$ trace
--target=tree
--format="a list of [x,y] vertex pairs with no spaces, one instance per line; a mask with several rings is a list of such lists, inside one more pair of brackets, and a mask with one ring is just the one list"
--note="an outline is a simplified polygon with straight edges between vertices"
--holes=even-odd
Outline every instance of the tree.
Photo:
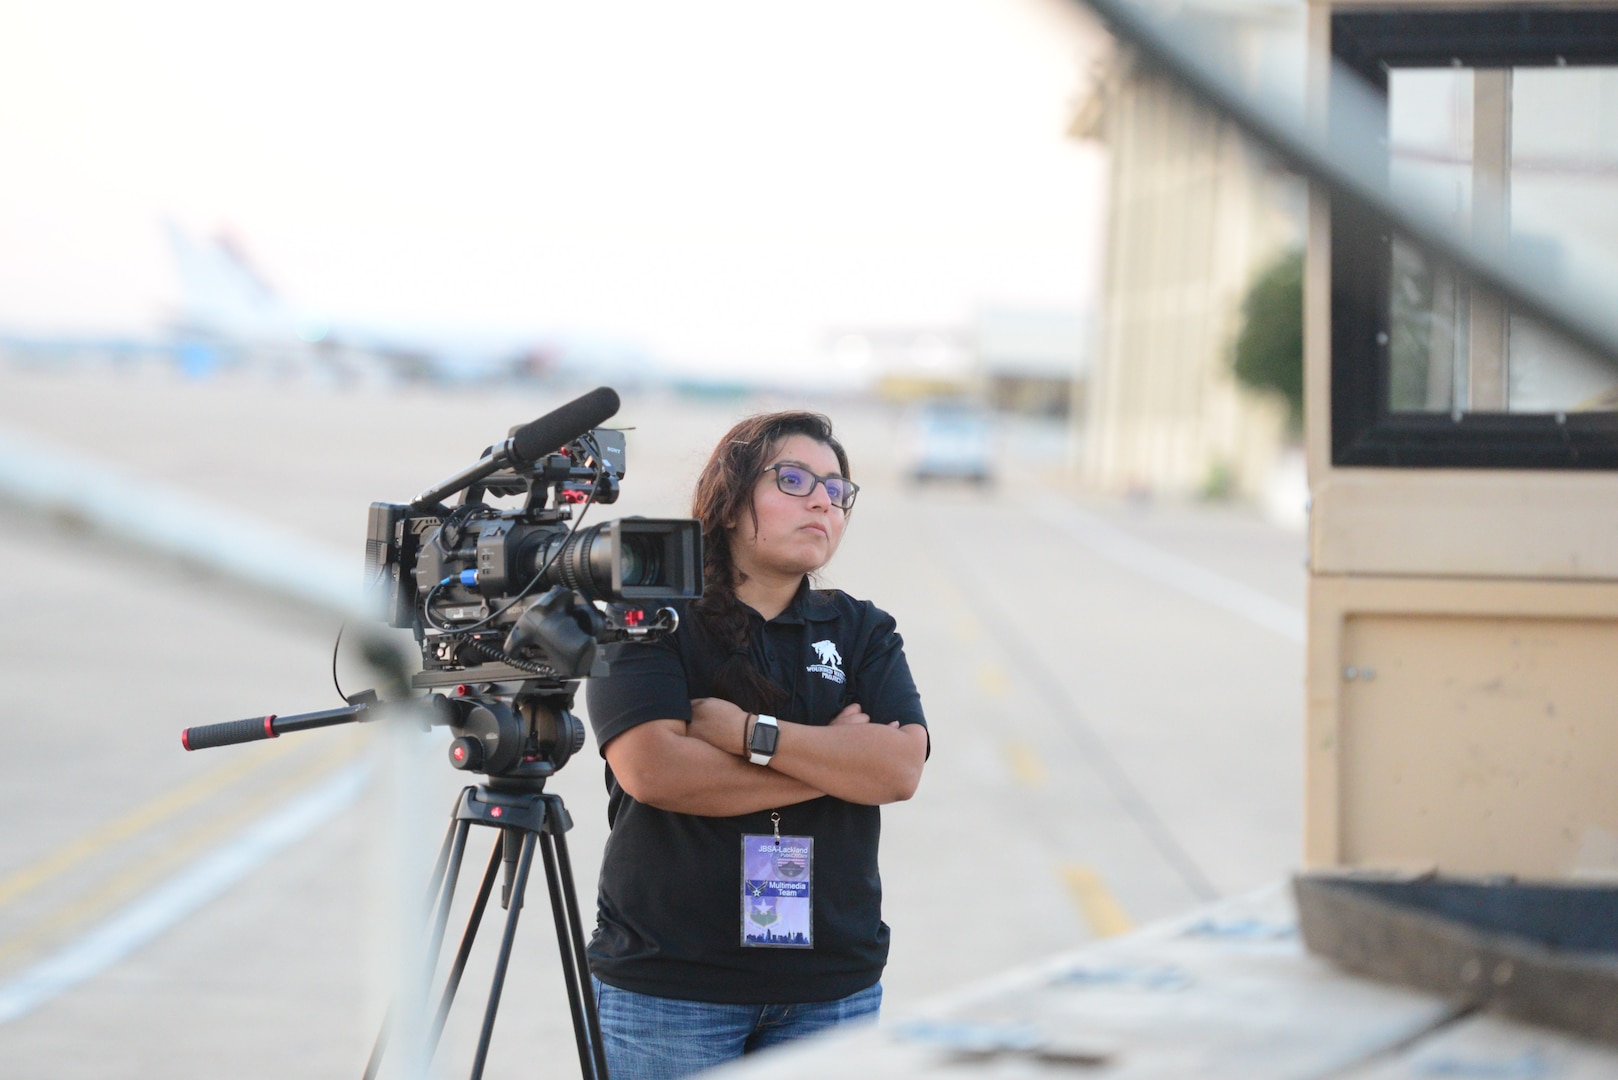
[[1293,250],[1282,255],[1254,281],[1242,306],[1243,324],[1235,349],[1235,373],[1240,384],[1253,389],[1281,394],[1288,406],[1290,430],[1301,431],[1303,411],[1303,251]]

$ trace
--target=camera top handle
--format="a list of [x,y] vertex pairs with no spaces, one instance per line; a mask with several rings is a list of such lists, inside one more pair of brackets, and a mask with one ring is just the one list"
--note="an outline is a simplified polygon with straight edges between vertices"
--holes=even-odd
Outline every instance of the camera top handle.
[[438,505],[444,498],[464,489],[507,466],[522,467],[533,463],[589,432],[617,413],[620,403],[618,394],[609,387],[600,387],[515,430],[505,441],[492,448],[480,461],[416,496],[410,505],[414,509],[425,509]]

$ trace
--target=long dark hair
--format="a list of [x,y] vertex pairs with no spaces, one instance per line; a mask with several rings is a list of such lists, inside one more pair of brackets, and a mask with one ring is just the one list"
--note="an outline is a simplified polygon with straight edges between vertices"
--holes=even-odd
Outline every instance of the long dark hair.
[[736,424],[716,445],[694,487],[691,516],[701,521],[704,557],[704,592],[692,608],[702,626],[728,653],[712,677],[713,693],[751,711],[769,713],[786,705],[787,692],[755,667],[749,657],[749,615],[735,593],[742,576],[731,551],[728,526],[737,522],[744,512],[758,525],[752,494],[769,461],[784,440],[795,435],[808,436],[833,450],[843,477],[851,477],[846,451],[834,436],[830,419],[819,413],[791,410],[752,416]]

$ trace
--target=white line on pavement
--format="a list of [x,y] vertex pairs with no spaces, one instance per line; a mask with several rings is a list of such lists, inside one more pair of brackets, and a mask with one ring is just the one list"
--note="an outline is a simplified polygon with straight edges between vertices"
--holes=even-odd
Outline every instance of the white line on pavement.
[[1092,551],[1142,575],[1183,592],[1298,643],[1305,641],[1305,619],[1303,613],[1257,590],[1156,547],[1076,508],[1045,506],[1033,508],[1034,514]]
[[315,829],[358,798],[369,777],[370,765],[361,763],[345,768],[330,779],[245,831],[235,842],[201,860],[163,886],[134,903],[83,938],[0,987],[0,1024],[21,1018],[50,999],[99,974],[227,890],[270,857]]

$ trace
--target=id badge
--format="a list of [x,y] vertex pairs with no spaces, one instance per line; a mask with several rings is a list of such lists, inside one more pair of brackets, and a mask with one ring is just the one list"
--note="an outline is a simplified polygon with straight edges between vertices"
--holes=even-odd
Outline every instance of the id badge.
[[745,947],[786,948],[813,948],[813,837],[772,835],[742,835],[741,945]]

